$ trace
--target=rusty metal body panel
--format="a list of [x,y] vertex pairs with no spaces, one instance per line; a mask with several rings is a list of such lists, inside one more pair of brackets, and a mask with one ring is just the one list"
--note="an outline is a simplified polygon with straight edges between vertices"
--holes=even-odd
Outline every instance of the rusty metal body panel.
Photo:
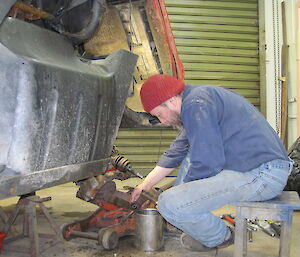
[[[79,59],[73,47],[63,36],[17,19],[8,18],[0,25],[0,128],[0,199],[12,195],[28,193],[42,188],[85,178],[91,175],[97,175],[94,159],[98,161],[98,168],[100,172],[106,170],[108,161],[121,119],[137,56],[124,50],[116,51],[103,60],[92,61]],[[29,184],[21,190],[17,188],[21,180]]]

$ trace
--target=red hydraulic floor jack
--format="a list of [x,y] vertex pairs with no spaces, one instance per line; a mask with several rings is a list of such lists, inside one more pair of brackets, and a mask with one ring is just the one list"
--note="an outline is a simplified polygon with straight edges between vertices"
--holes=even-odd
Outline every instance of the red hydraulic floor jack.
[[130,201],[130,193],[133,188],[127,188],[128,192],[124,192],[116,190],[116,185],[113,179],[125,180],[129,178],[131,173],[133,173],[141,178],[143,177],[131,169],[128,160],[122,156],[118,156],[112,160],[115,167],[107,171],[102,175],[83,180],[76,183],[79,187],[77,194],[77,197],[88,202],[95,204],[99,207],[93,214],[86,218],[64,225],[62,229],[63,239],[70,240],[77,237],[97,240],[100,245],[109,250],[113,249],[117,246],[119,238],[128,235],[133,235],[135,230],[134,217],[134,212],[139,209],[155,206],[159,191],[148,192],[142,192],[142,194],[138,201],[133,204]]

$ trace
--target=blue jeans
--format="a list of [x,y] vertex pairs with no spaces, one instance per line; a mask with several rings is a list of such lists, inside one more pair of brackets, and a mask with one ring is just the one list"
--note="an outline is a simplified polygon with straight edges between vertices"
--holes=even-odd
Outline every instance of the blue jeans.
[[233,204],[238,201],[262,201],[274,198],[282,192],[286,184],[289,175],[293,166],[293,161],[274,160],[263,164],[259,167],[248,172],[241,172],[230,170],[224,170],[215,176],[205,179],[198,180],[186,183],[181,183],[184,177],[188,168],[189,162],[187,161],[183,162],[175,186],[167,190],[160,195],[158,201],[158,209],[161,214],[167,221],[191,236],[198,241],[209,247],[214,247],[225,241],[226,234],[228,233],[228,228],[222,220],[211,213],[211,211],[219,208],[226,204]]

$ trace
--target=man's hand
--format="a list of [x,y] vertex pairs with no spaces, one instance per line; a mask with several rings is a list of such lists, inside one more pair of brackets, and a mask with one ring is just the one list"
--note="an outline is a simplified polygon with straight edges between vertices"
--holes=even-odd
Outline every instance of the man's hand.
[[137,201],[141,194],[143,190],[143,189],[142,185],[137,186],[132,192],[131,195],[131,200],[130,198],[131,203],[133,203]]
[[156,166],[147,176],[143,182],[135,188],[131,194],[131,198],[130,200],[132,203],[137,201],[141,194],[143,190],[149,190],[157,183],[163,178],[167,175],[171,173],[174,169],[175,168],[165,168],[158,166]]

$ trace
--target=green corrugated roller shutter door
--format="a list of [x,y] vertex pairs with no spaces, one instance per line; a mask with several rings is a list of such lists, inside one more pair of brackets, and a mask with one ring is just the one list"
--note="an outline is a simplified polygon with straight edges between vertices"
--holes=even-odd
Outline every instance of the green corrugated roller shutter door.
[[165,0],[170,21],[177,48],[180,58],[184,64],[185,74],[185,82],[191,84],[212,84],[222,86],[233,90],[244,96],[255,105],[259,108],[260,99],[258,37],[258,0],[228,0],[206,1],[190,0],[186,1],[170,0]]
[[131,166],[135,169],[139,171],[143,174],[147,174],[154,168],[156,163],[160,157],[163,152],[169,147],[171,143],[175,138],[178,133],[178,130],[166,129],[120,129],[118,133],[116,144],[119,154],[124,156],[130,160]]

